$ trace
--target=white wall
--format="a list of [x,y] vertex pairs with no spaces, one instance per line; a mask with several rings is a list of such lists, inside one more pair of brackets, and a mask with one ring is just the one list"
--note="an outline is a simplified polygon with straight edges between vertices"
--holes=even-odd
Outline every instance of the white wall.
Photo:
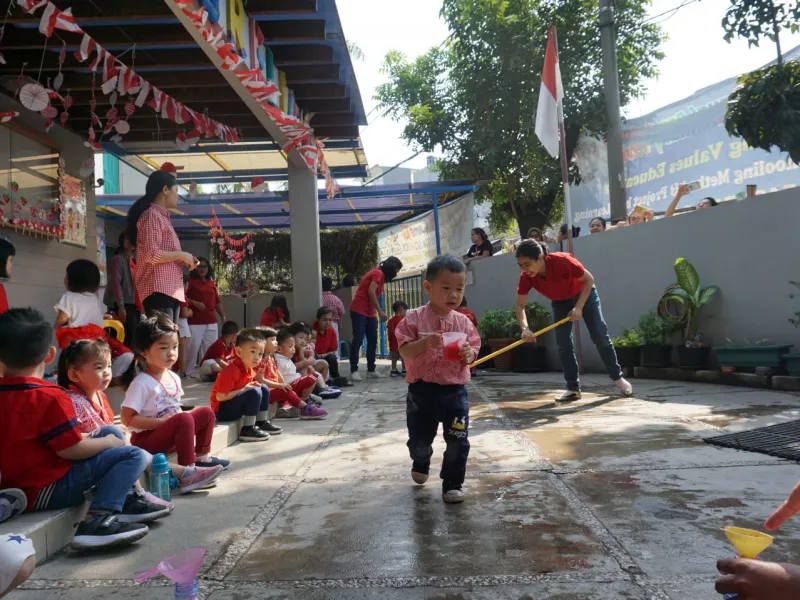
[[[677,258],[684,257],[696,267],[703,286],[718,285],[722,290],[702,312],[700,330],[711,345],[725,345],[728,337],[739,343],[766,338],[773,343],[796,344],[794,352],[800,352],[800,332],[787,321],[800,307],[800,299],[791,300],[789,280],[800,280],[800,189],[796,188],[741,201],[725,203],[711,210],[694,212],[637,226],[575,239],[575,254],[595,277],[605,317],[612,336],[620,335],[623,328],[635,327],[640,316],[656,308],[657,303],[665,288],[676,281],[673,266]],[[479,316],[487,309],[514,306],[519,271],[513,255],[501,255],[473,263],[474,284],[465,291],[471,307]],[[585,366],[598,371],[601,363],[584,327],[582,337]],[[529,299],[547,303],[538,293],[532,292]]]

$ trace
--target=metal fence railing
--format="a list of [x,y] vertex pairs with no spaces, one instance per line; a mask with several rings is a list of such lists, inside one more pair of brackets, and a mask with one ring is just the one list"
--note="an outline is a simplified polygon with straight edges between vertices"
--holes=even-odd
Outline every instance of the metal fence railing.
[[[425,304],[422,273],[397,279],[385,285],[383,294],[380,299],[381,308],[388,314],[389,318],[393,316],[391,308],[396,301],[402,300],[408,305],[409,309],[417,308]],[[389,356],[389,349],[388,332],[386,323],[378,322],[378,355],[385,358]],[[363,351],[366,355],[366,341],[365,339]]]

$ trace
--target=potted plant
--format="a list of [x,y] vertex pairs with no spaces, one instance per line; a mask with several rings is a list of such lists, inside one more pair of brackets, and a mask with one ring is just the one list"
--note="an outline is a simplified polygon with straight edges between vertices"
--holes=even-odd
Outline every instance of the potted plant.
[[624,329],[622,337],[615,337],[611,339],[616,352],[618,361],[621,367],[626,368],[633,368],[640,365],[640,352],[642,345],[642,340],[641,333],[635,329]]
[[[785,354],[783,357],[784,364],[789,375],[800,377],[800,354]],[[789,322],[796,328],[800,328],[800,310],[794,313],[794,318],[789,318]],[[800,290],[800,282],[790,281],[789,283]],[[797,296],[797,293],[790,293],[789,297],[794,300]]]
[[[489,310],[485,311],[478,327],[480,333],[487,342],[493,353],[509,345],[519,338],[520,334],[514,311],[510,309],[501,309],[499,310]],[[504,370],[512,370],[512,353],[506,352],[493,359],[496,368]]]
[[639,318],[639,329],[643,343],[641,350],[641,366],[652,368],[665,368],[670,366],[671,360],[672,346],[667,343],[668,336],[674,330],[670,323],[652,311]]
[[[536,343],[523,344],[512,351],[513,371],[523,373],[542,372],[547,370],[546,348],[542,340],[537,339]],[[550,323],[551,313],[547,307],[537,302],[526,305],[526,314],[530,330],[535,332],[544,328]],[[519,330],[515,327],[515,334]]]
[[776,369],[780,367],[782,359],[791,349],[792,345],[769,345],[767,339],[761,339],[752,344],[746,337],[743,345],[735,345],[733,340],[726,338],[729,345],[713,347],[720,366],[725,370],[732,368],[755,368],[762,367]]
[[697,370],[707,368],[710,348],[698,331],[700,319],[700,311],[720,289],[716,286],[701,287],[699,275],[693,265],[684,258],[678,258],[674,266],[677,282],[666,289],[658,304],[658,315],[682,331],[684,343],[678,347],[678,367]]

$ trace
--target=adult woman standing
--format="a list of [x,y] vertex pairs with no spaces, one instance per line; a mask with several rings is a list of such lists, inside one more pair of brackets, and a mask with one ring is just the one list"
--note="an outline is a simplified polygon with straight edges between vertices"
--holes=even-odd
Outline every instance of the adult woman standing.
[[188,360],[186,370],[187,376],[191,376],[195,367],[211,345],[218,340],[218,331],[217,314],[221,318],[223,323],[227,320],[220,299],[219,294],[213,279],[213,274],[208,259],[204,257],[199,257],[197,267],[190,275],[187,296],[187,302],[192,311],[192,315],[188,319],[191,335],[188,350]]
[[[572,254],[557,252],[549,254],[543,245],[533,240],[523,240],[516,252],[517,262],[522,272],[519,279],[517,292],[516,315],[524,339],[536,341],[528,326],[525,308],[529,291],[535,289],[552,302],[553,317],[556,322],[568,317],[573,321],[585,320],[590,336],[598,351],[610,376],[624,396],[632,395],[632,386],[623,377],[602,313],[600,300],[591,274]],[[561,326],[555,330],[559,354],[568,390],[558,399],[565,402],[581,399],[578,364],[574,349],[572,327]]]
[[471,239],[473,243],[468,252],[465,258],[465,263],[468,264],[472,261],[478,259],[490,257],[493,255],[493,248],[487,234],[483,228],[474,228],[471,233]]
[[109,280],[105,291],[104,302],[109,309],[114,311],[124,326],[126,342],[130,344],[136,327],[139,321],[140,315],[136,302],[136,295],[133,272],[131,265],[132,258],[135,248],[130,242],[127,232],[123,231],[119,237],[119,242],[117,251],[109,265]]
[[380,297],[383,293],[385,283],[393,280],[402,268],[402,263],[396,256],[390,256],[377,267],[368,272],[360,281],[355,295],[349,307],[353,329],[353,337],[350,350],[351,381],[362,381],[358,371],[359,356],[365,335],[367,339],[367,356],[368,376],[378,378],[383,376],[375,371],[375,366],[377,347],[377,323],[376,312],[382,321],[386,321],[388,317],[380,305]]
[[159,311],[168,316],[174,323],[178,323],[180,303],[185,299],[183,283],[183,264],[193,271],[198,261],[189,253],[181,251],[180,243],[170,221],[170,209],[176,208],[178,203],[177,184],[175,177],[163,171],[155,171],[148,178],[145,195],[136,201],[129,211],[127,221],[127,233],[130,244],[137,248],[137,271],[135,279],[135,286],[140,295],[145,313],[150,316]]

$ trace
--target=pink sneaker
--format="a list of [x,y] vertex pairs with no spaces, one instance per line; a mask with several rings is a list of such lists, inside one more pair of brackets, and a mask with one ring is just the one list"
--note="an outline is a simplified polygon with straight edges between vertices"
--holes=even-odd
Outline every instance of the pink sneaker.
[[178,494],[185,494],[200,489],[204,489],[216,485],[216,480],[224,468],[221,464],[213,467],[196,467],[195,472],[190,475],[185,475],[179,481]]
[[315,420],[322,419],[328,416],[328,412],[325,410],[318,407],[313,404],[309,403],[306,407],[301,410],[300,417],[301,420]]
[[164,507],[168,508],[171,513],[174,509],[174,504],[170,502],[164,500],[154,495],[149,492],[142,490],[138,495],[147,502],[155,505]]

